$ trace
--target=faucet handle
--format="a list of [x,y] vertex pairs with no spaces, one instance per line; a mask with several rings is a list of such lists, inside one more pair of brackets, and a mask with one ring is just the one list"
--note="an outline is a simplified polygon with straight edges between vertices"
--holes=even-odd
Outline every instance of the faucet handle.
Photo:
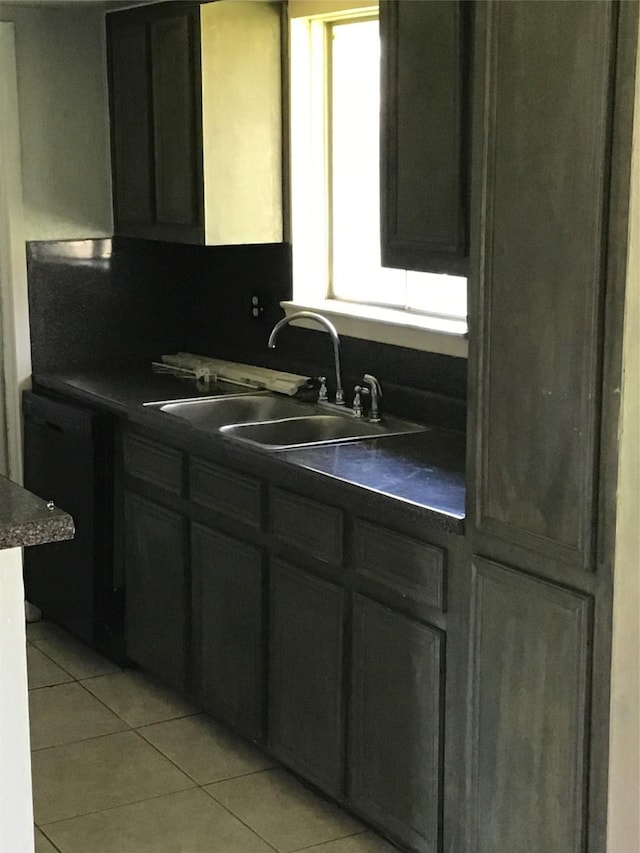
[[359,418],[363,417],[362,395],[369,394],[368,389],[361,387],[363,386],[356,385],[354,388],[354,395],[352,407],[353,413],[355,417]]
[[367,383],[370,387],[371,398],[370,421],[375,423],[380,422],[379,400],[382,396],[382,391],[378,379],[374,376],[370,374],[364,374],[364,382]]
[[326,383],[326,377],[321,376],[317,378],[320,383],[320,386],[318,398],[318,402],[328,402],[328,393]]

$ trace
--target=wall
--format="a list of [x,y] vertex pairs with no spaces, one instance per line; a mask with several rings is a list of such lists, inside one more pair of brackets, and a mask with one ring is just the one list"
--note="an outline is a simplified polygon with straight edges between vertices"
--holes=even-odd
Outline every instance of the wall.
[[640,514],[640,332],[640,53],[636,81],[636,99],[630,206],[629,243],[623,349],[623,376],[619,436],[617,519],[615,551],[611,691],[611,707],[607,853],[629,853],[640,850],[640,814],[637,807],[640,797],[640,675],[638,661],[640,650],[640,531],[638,525]]
[[107,236],[112,233],[110,186],[109,146],[103,10],[100,5],[81,4],[81,8],[52,7],[42,3],[40,8],[24,7],[4,2],[0,4],[0,20],[15,23],[26,239],[60,239]]
[[33,824],[26,657],[26,643],[23,600],[22,553],[20,547],[0,551],[0,853],[31,853],[33,849]]
[[0,22],[0,336],[1,344],[0,371],[2,375],[0,382],[0,427],[3,431],[0,441],[4,449],[0,456],[0,472],[21,483],[22,465],[20,406],[21,391],[29,385],[31,372],[26,262],[24,252],[24,233],[20,155],[20,143],[18,131],[18,103],[15,52],[15,36],[13,23]]

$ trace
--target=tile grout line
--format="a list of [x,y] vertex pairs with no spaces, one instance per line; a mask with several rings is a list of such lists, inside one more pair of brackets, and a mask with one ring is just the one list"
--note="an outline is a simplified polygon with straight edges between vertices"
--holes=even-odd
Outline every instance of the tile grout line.
[[[31,646],[46,657],[55,665],[69,675],[74,681],[78,682],[111,674],[116,674],[116,672],[125,671],[120,668],[117,670],[110,669],[103,672],[98,672],[86,675],[76,675],[63,663],[37,644],[32,642]],[[110,662],[106,661],[109,666],[117,666]],[[93,651],[87,646],[87,651]]]
[[[208,785],[213,785],[219,782],[225,782],[258,774],[273,769],[279,769],[276,767],[270,767],[253,770],[243,773],[206,782],[199,782],[186,770],[159,747],[147,738],[139,729],[148,727],[145,725],[134,730],[147,743],[155,749],[178,769],[194,781],[197,786],[203,788]],[[173,722],[173,720],[167,720],[149,725],[160,725],[164,722]],[[177,719],[186,719],[184,718],[174,718]]]
[[[324,845],[365,834],[374,832],[364,825],[361,830],[336,838],[324,841],[311,845],[299,848],[287,852],[290,853],[306,853],[306,851],[312,851],[321,847]],[[387,843],[385,839],[381,839]],[[392,850],[397,849],[392,847]]]
[[[201,787],[202,792],[206,795],[222,808],[230,815],[253,833],[257,837],[277,853],[284,853],[281,851],[260,834],[256,829],[252,827],[223,803],[213,796],[205,787]],[[265,771],[257,771],[261,773]]]
[[57,853],[64,853],[43,830],[42,827],[37,826],[34,824],[35,829],[41,832],[41,833],[51,845]]
[[[30,645],[44,656],[52,663],[60,669],[65,673],[73,680],[77,680],[75,676],[59,663],[50,656],[47,652],[42,649],[35,643],[27,640],[26,646]],[[40,689],[51,686],[56,686],[56,683],[51,685],[43,685],[38,688],[28,688],[31,689]],[[69,683],[67,682],[59,682],[62,683]]]
[[146,802],[149,802],[182,793],[197,790],[199,786],[196,785],[171,791],[121,803],[101,809],[95,809],[71,816],[48,821],[42,824],[36,824],[37,827],[43,831],[48,827],[57,825],[66,822],[93,815],[111,812],[120,809]]
[[[306,850],[336,841],[357,836],[369,831],[369,828],[363,825],[361,829],[355,832],[342,835],[330,839],[326,839],[316,844],[291,850],[283,851],[273,845],[254,828],[222,802],[216,798],[210,790],[203,791],[212,798],[217,803],[230,813],[234,817],[241,822],[278,853],[299,853]],[[250,774],[245,775],[257,775],[261,773],[267,773],[273,770],[281,771],[291,778],[296,780],[282,764],[274,768],[270,768]],[[314,792],[310,792],[315,798],[319,797]],[[343,810],[342,807],[335,805],[334,807]],[[210,787],[218,783],[210,783]],[[332,805],[330,801],[325,801]]]
[[59,749],[63,747],[68,747],[76,745],[119,735],[126,734],[135,730],[129,728],[101,734],[98,734],[72,741],[67,741],[41,747],[31,748],[31,754],[38,753],[53,749]]

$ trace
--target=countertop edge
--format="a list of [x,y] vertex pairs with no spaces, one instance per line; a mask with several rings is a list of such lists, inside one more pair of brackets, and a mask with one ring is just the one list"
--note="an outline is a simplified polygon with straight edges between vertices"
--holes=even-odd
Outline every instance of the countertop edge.
[[58,508],[49,509],[47,502],[7,478],[0,476],[0,550],[18,547],[26,547],[73,539],[75,533],[74,522],[69,514]]

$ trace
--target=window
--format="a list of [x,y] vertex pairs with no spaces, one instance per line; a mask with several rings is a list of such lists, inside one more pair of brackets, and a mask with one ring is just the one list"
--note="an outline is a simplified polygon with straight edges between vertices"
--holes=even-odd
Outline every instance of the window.
[[466,355],[466,279],[385,268],[380,265],[379,134],[379,74],[380,54],[377,9],[367,8],[326,16],[305,16],[291,19],[291,152],[294,301],[291,308],[311,307],[330,315],[340,330],[353,336],[461,355]]

